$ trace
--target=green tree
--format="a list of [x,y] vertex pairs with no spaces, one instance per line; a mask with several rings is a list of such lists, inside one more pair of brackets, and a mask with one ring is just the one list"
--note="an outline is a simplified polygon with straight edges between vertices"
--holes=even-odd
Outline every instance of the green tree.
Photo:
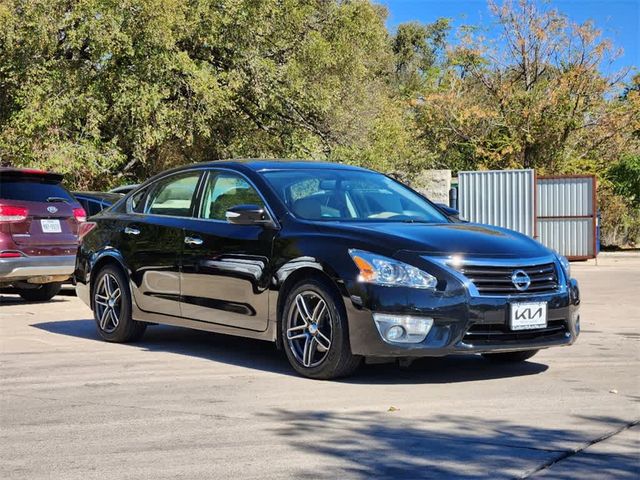
[[78,187],[102,187],[117,181],[140,179],[175,164],[238,156],[329,158],[337,148],[372,148],[381,115],[387,110],[393,62],[389,36],[384,25],[385,11],[363,0],[345,2],[316,0],[222,0],[217,2],[164,0],[5,0],[0,6],[0,107],[0,160],[3,164],[38,165],[65,172]]
[[640,208],[640,155],[626,155],[617,163],[613,164],[606,172],[606,176],[612,183],[614,187],[615,193],[626,198],[635,208]]
[[619,102],[609,102],[622,87],[621,76],[606,76],[601,73],[602,65],[616,58],[616,52],[608,39],[604,39],[592,23],[576,24],[554,9],[539,7],[539,3],[529,0],[502,3],[488,2],[501,33],[490,39],[475,27],[461,31],[461,44],[452,51],[448,70],[437,88],[426,93],[424,105],[419,109],[420,125],[435,148],[440,148],[446,164],[456,155],[470,167],[491,168],[536,168],[541,172],[555,173],[570,170],[573,161],[576,166],[596,150],[606,152],[609,159],[624,149],[627,138],[625,126],[630,120],[631,110]]
[[420,94],[430,86],[430,82],[438,78],[440,65],[441,65],[447,44],[447,38],[450,28],[449,19],[442,18],[431,24],[423,24],[416,22],[411,22],[399,25],[392,42],[392,47],[394,55],[395,73],[394,83],[403,95],[410,96]]

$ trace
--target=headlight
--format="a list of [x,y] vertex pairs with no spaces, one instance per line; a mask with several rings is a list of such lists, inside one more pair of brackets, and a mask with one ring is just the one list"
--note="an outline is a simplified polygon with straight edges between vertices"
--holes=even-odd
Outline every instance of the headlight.
[[349,253],[360,272],[358,280],[362,282],[375,284],[383,286],[399,286],[423,289],[429,289],[434,290],[437,284],[437,278],[413,266],[385,257],[361,250],[351,249]]
[[571,278],[571,266],[569,260],[564,256],[557,254],[557,258],[561,265],[568,280]]

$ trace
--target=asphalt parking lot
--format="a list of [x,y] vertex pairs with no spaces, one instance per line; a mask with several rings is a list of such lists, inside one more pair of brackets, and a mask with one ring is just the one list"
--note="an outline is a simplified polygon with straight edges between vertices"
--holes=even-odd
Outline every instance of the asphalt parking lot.
[[151,327],[142,342],[134,345],[109,344],[98,340],[89,309],[74,296],[58,296],[50,303],[28,304],[13,295],[0,296],[0,373],[1,479],[305,478],[411,478],[470,477],[633,478],[640,476],[640,256],[612,256],[599,259],[599,265],[579,264],[572,268],[582,287],[582,336],[573,347],[547,350],[520,366],[496,366],[474,356],[421,360],[405,370],[392,365],[368,365],[352,378],[337,382],[308,381],[295,375],[283,355],[268,343],[161,326]]

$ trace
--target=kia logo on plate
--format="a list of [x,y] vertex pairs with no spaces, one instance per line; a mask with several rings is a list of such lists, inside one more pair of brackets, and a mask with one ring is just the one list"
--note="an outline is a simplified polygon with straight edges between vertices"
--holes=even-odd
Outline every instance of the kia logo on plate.
[[54,206],[51,206],[47,207],[48,212],[52,213],[56,213],[58,210],[58,208]]
[[528,289],[531,283],[531,280],[528,274],[522,270],[517,270],[512,273],[511,280],[516,289],[520,291],[524,291]]

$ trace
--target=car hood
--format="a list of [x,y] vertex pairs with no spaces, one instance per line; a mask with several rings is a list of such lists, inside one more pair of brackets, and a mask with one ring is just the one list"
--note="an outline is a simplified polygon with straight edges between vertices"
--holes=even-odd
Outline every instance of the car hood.
[[479,224],[465,223],[437,224],[402,223],[359,223],[343,224],[334,227],[357,238],[365,239],[375,245],[381,245],[386,250],[398,251],[403,250],[413,251],[425,255],[455,255],[481,257],[533,258],[551,255],[550,250],[528,236],[503,228]]

